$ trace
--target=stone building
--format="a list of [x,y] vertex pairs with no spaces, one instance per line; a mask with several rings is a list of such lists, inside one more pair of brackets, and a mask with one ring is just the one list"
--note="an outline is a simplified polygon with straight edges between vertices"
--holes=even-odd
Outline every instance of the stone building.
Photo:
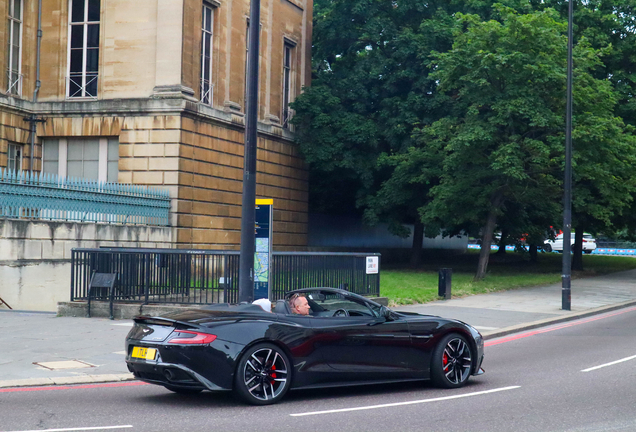
[[[171,195],[172,246],[188,248],[238,249],[240,238],[241,198],[242,186],[246,67],[250,0],[42,0],[40,51],[38,63],[38,0],[0,0],[0,12],[6,16],[0,22],[0,69],[4,72],[0,81],[0,168],[42,171],[67,176],[166,187]],[[274,198],[274,247],[279,250],[300,248],[307,245],[307,170],[293,141],[289,104],[310,81],[312,0],[261,0],[257,176],[257,198]],[[41,86],[37,87],[38,70]]]

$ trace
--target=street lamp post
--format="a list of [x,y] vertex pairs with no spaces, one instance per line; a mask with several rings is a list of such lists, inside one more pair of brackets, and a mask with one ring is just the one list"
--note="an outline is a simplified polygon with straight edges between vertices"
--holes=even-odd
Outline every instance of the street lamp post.
[[250,18],[248,56],[248,68],[246,80],[247,89],[246,106],[246,118],[244,156],[244,166],[242,204],[241,234],[239,280],[239,302],[252,302],[254,295],[254,264],[255,242],[255,213],[256,177],[257,122],[258,80],[260,9],[260,0],[251,0],[250,7]]
[[572,59],[573,37],[573,0],[569,0],[568,21],[568,37],[567,82],[566,124],[565,162],[564,189],[564,207],[563,240],[562,275],[562,310],[571,310],[571,220],[572,216],[571,212],[572,192],[572,166],[571,162],[572,156],[572,75],[573,63]]

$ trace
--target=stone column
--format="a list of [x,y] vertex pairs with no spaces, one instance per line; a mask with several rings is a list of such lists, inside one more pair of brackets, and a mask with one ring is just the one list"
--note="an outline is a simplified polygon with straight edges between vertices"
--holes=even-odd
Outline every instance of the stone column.
[[160,98],[186,97],[194,100],[194,90],[182,84],[183,51],[184,25],[183,21],[184,11],[184,0],[157,0],[157,25],[155,86],[153,90],[153,97]]

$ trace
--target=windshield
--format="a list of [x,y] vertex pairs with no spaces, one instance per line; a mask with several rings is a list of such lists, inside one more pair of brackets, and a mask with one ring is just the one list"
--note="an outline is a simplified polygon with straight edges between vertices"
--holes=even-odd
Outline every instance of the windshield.
[[318,290],[305,293],[312,312],[314,316],[332,316],[332,312],[342,309],[346,310],[350,316],[367,316],[380,317],[380,308],[360,300],[356,298],[347,296],[343,294]]

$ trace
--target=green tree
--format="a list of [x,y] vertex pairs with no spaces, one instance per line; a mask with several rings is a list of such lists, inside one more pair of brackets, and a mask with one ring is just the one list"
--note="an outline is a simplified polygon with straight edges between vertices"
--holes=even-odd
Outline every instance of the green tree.
[[[615,109],[616,115],[624,119],[627,124],[636,125],[636,106],[633,99],[636,94],[636,58],[634,54],[636,50],[636,0],[592,0],[578,1],[574,0],[574,39],[575,43],[583,38],[594,48],[603,50],[602,65],[594,70],[594,77],[601,79],[609,79],[612,83],[616,92],[615,96],[617,104]],[[529,0],[534,10],[543,10],[548,7],[557,10],[564,21],[567,21],[569,0]]]
[[[462,11],[490,14],[491,1],[458,0],[435,0],[424,2],[417,0],[318,0],[316,4],[313,34],[314,44],[313,58],[314,76],[312,83],[292,106],[296,112],[293,122],[297,127],[297,140],[310,168],[310,203],[312,211],[335,212],[351,212],[353,207],[363,210],[367,223],[387,222],[393,233],[404,236],[409,233],[402,224],[415,223],[414,262],[418,262],[423,230],[417,209],[427,197],[428,186],[424,183],[409,182],[387,157],[393,154],[404,154],[413,144],[412,134],[415,127],[431,124],[443,116],[449,99],[437,91],[437,81],[431,78],[429,55],[433,50],[443,52],[451,48],[455,12]],[[523,3],[518,0],[506,0],[510,3]]]
[[[512,239],[524,235],[532,245],[540,245],[548,227],[561,227],[563,166],[566,42],[562,0],[533,1],[509,0],[494,8],[489,0],[436,0],[424,3],[414,0],[315,0],[313,83],[294,103],[297,139],[310,167],[310,208],[314,211],[350,213],[363,210],[367,223],[387,222],[394,234],[407,235],[403,224],[415,223],[413,260],[417,262],[422,233],[434,237],[443,229],[446,234],[481,233],[490,245],[495,227],[506,231]],[[629,168],[634,159],[631,132],[613,112],[626,113],[631,109],[630,45],[632,24],[627,14],[632,0],[619,0],[622,9],[612,12],[609,0],[590,0],[591,10],[576,12],[590,23],[577,28],[582,36],[575,50],[575,194],[575,222],[581,230],[597,231],[633,220],[625,215],[633,189]],[[476,278],[484,277],[488,255],[481,257]],[[554,4],[562,15],[545,8],[545,4]],[[614,73],[604,62],[622,71]]]
[[[576,230],[576,239],[572,268],[582,270],[582,237],[584,231],[611,233],[624,228],[630,231],[636,230],[636,219],[629,216],[632,212],[625,207],[633,205],[633,180],[630,170],[634,163],[633,156],[632,126],[636,124],[636,106],[634,102],[636,91],[636,33],[634,29],[636,8],[636,0],[589,0],[574,3],[574,42],[583,39],[599,52],[601,61],[590,72],[591,76],[611,83],[613,88],[603,89],[596,95],[580,94],[575,86],[574,122],[577,129],[573,134],[573,225]],[[530,0],[536,9],[551,8],[558,10],[563,20],[567,20],[568,2],[564,0]]]
[[[440,81],[440,87],[453,99],[453,113],[419,132],[421,161],[443,161],[437,174],[440,183],[431,188],[431,203],[419,209],[426,225],[444,228],[449,235],[481,226],[482,250],[475,279],[482,279],[486,274],[493,231],[506,212],[507,206],[518,205],[525,207],[558,202],[561,198],[566,61],[566,26],[552,10],[522,14],[498,5],[499,20],[482,21],[478,16],[458,14],[458,26],[452,51],[436,55],[436,73],[432,76]],[[631,136],[625,133],[622,122],[611,114],[614,103],[611,83],[593,77],[592,73],[600,64],[599,53],[583,41],[575,49],[577,114],[575,136],[579,136],[578,165],[579,176],[586,169],[595,172],[605,191],[619,200],[629,196],[625,177],[599,179],[599,170],[607,170],[617,162],[614,156],[620,152],[634,153],[629,147]],[[587,148],[596,153],[594,158],[583,154],[584,141],[590,144]],[[619,150],[615,149],[617,139],[625,144]],[[430,171],[436,168],[429,164],[425,169]],[[396,156],[404,163],[408,163],[404,157]]]

